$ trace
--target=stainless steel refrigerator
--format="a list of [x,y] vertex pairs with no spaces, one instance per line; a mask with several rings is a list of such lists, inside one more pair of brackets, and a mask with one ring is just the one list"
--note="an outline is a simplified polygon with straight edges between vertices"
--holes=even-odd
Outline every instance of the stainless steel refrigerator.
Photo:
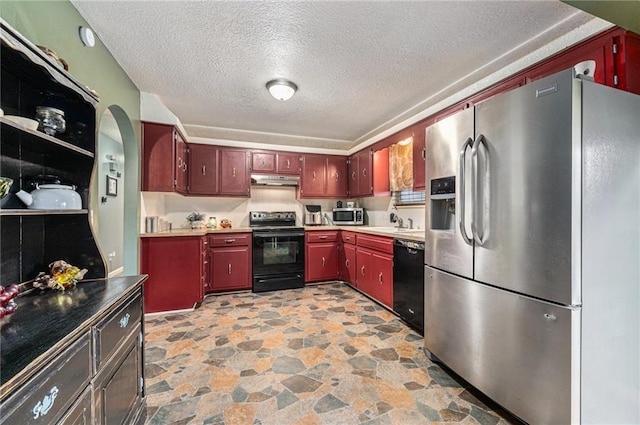
[[499,95],[441,121],[426,129],[427,187],[425,255],[425,350],[505,408],[530,424],[587,424],[640,423],[640,96],[616,90],[580,78],[572,68]]

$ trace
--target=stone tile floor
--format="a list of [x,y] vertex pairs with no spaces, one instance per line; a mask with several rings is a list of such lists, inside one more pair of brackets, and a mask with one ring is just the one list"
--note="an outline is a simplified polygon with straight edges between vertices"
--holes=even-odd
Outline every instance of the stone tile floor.
[[344,284],[333,283],[292,290],[257,294],[243,293],[207,297],[201,307],[194,312],[149,317],[146,321],[146,346],[147,424],[285,425],[294,424],[306,425],[327,424],[407,425],[432,423],[501,425],[519,422],[487,400],[480,401],[479,395],[466,384],[426,358],[422,348],[423,338],[393,314]]

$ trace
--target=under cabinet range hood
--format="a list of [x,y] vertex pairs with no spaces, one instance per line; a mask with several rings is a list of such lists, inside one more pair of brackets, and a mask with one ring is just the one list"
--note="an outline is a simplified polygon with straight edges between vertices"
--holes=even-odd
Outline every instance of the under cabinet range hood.
[[251,174],[251,185],[276,186],[298,186],[300,180],[299,176],[270,175]]

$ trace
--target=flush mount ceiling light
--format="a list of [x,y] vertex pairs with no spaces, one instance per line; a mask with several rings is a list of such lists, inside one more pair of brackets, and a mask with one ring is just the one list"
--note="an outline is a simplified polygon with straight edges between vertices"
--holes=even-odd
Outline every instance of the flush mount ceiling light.
[[297,86],[293,82],[283,79],[276,79],[269,82],[265,85],[270,94],[276,99],[281,101],[285,101],[289,99],[294,95],[297,90]]

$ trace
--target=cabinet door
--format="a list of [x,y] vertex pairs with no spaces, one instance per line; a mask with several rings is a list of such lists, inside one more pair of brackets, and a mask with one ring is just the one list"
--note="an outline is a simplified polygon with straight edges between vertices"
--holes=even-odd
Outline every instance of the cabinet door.
[[276,172],[279,174],[285,174],[300,175],[300,155],[291,153],[277,153],[277,165]]
[[413,190],[418,191],[425,190],[426,187],[425,182],[425,151],[426,153],[425,144],[425,135],[426,125],[423,123],[414,126],[413,131]]
[[373,170],[372,165],[373,157],[373,153],[371,149],[364,149],[356,154],[358,157],[358,183],[359,191],[358,189],[359,196],[368,196],[373,194]]
[[372,275],[374,271],[372,268],[373,264],[372,255],[373,251],[358,247],[356,250],[356,271],[355,269],[356,276],[357,288],[369,295],[374,297],[375,286],[373,284]]
[[359,157],[354,154],[348,158],[348,197],[353,198],[360,196],[359,187],[359,175],[358,171]]
[[201,302],[201,275],[200,271],[202,259],[201,252],[201,237],[148,237],[141,240],[141,273],[148,274],[149,278],[145,284],[145,292],[144,301],[146,313],[186,309],[193,308],[196,303]]
[[229,247],[219,247],[211,248],[211,263],[210,267],[211,285],[213,291],[221,291],[247,289],[251,289],[251,278],[249,265],[251,262],[249,246],[231,246]]
[[347,196],[348,183],[347,172],[347,158],[339,156],[327,156],[327,173],[326,196],[339,198]]
[[393,307],[393,256],[388,254],[381,253],[373,251],[372,254],[372,273],[373,297],[377,300],[389,307]]
[[357,287],[357,282],[356,275],[357,271],[356,267],[357,263],[356,258],[356,246],[348,244],[344,244],[342,249],[343,259],[343,274],[342,279],[351,284]]
[[373,194],[376,196],[391,196],[389,177],[389,147],[385,147],[385,148],[378,150],[373,153],[373,168],[374,172],[373,177]]
[[301,188],[300,195],[304,198],[325,197],[325,184],[326,180],[325,176],[326,162],[326,156],[322,155],[305,155],[303,158],[303,162]]
[[202,258],[200,269],[201,278],[200,293],[200,299],[204,301],[204,295],[210,291],[210,284],[209,261],[210,251],[208,247],[208,240],[206,236],[201,237],[201,260]]
[[173,192],[175,188],[175,182],[176,164],[174,135],[172,126],[152,123],[142,122],[142,191],[167,192]]
[[276,153],[260,152],[252,152],[252,163],[251,168],[252,172],[263,173],[276,173]]
[[310,282],[330,280],[336,279],[338,274],[338,251],[336,242],[330,242],[328,243],[313,243],[307,244],[306,261],[307,259],[306,276],[306,281]]
[[210,145],[196,144],[189,144],[189,179],[188,190],[189,194],[200,195],[215,195],[219,192],[218,185],[218,148]]
[[174,163],[176,180],[175,183],[175,190],[180,193],[187,193],[188,162],[187,145],[181,135],[174,129],[175,151],[176,162]]
[[231,149],[221,148],[219,153],[220,157],[220,189],[219,193],[222,195],[237,196],[249,196],[250,186],[249,164],[250,158],[250,152],[242,149]]
[[99,373],[94,381],[95,425],[106,425],[132,423],[142,405],[142,369],[143,365],[142,356],[142,332],[137,332],[123,345],[123,349],[119,351],[113,359],[109,361],[108,366]]

